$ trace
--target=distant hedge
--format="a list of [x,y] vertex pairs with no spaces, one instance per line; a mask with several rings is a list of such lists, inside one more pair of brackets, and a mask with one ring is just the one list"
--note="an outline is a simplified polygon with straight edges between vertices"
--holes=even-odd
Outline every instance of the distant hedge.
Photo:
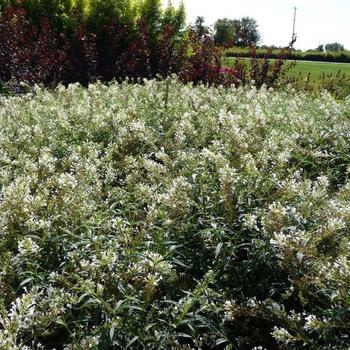
[[[297,51],[292,51],[287,55],[286,59],[296,60],[319,61],[331,62],[350,63],[350,51],[344,50],[345,51],[333,52],[323,52],[311,51],[307,52]],[[251,54],[248,48],[232,48],[226,50],[224,55],[227,57],[250,57]],[[275,59],[279,56],[281,50],[273,50],[270,52],[266,49],[256,49],[256,57],[261,58],[268,56],[268,58]]]

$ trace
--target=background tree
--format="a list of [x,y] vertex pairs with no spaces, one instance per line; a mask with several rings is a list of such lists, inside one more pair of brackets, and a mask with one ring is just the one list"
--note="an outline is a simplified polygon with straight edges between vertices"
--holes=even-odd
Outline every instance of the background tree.
[[161,22],[163,29],[167,26],[171,27],[173,31],[179,35],[182,35],[186,24],[186,17],[185,10],[183,2],[182,1],[177,9],[173,4],[171,0],[169,0],[168,3],[167,7],[166,7],[162,16]]
[[214,27],[214,41],[217,46],[220,46],[233,45],[235,38],[235,30],[234,21],[226,18],[222,18],[224,19],[219,19],[215,22]]
[[167,25],[171,26],[174,32],[179,32],[184,29],[185,25],[186,17],[185,8],[182,0],[180,4],[176,9],[173,5],[171,0],[168,1],[167,7],[163,11],[161,0],[142,0],[139,7],[140,11],[139,16],[145,23],[152,39],[156,39],[163,27]]
[[204,25],[205,20],[203,16],[198,16],[196,19],[194,26],[194,30],[195,30],[199,37],[201,37],[208,31],[208,27]]
[[151,36],[156,35],[156,33],[160,30],[161,26],[162,14],[162,8],[161,1],[159,0],[144,0],[141,5],[140,7],[141,17],[145,22],[151,35]]
[[175,30],[180,31],[184,29],[186,25],[186,12],[184,4],[182,0],[179,6],[176,11],[175,15],[175,19],[174,26]]
[[329,43],[325,45],[325,50],[328,51],[342,51],[344,50],[344,46],[337,42],[333,42],[335,43]]
[[214,36],[215,44],[219,46],[225,46],[230,45],[237,46],[241,47],[254,46],[258,44],[260,40],[260,34],[258,30],[258,25],[255,19],[248,17],[244,17],[240,19],[228,19],[226,18],[217,20],[214,26],[215,32]]
[[320,52],[324,52],[324,46],[325,45],[321,44],[320,45],[316,47],[315,51]]
[[113,20],[117,22],[121,25],[125,25],[132,21],[134,16],[132,5],[129,0],[102,0],[104,1],[96,0],[88,0],[87,7],[88,27],[91,31],[95,32],[100,31],[106,31],[105,27],[113,21]]
[[254,46],[258,44],[261,38],[258,29],[258,25],[255,19],[248,17],[244,17],[234,21],[235,35],[235,46],[245,47],[250,46]]

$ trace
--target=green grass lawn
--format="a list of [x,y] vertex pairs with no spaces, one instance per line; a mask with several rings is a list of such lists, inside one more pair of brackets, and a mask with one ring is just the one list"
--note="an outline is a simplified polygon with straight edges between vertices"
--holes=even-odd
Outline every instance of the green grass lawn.
[[337,63],[323,62],[301,61],[296,61],[296,66],[289,71],[290,76],[296,76],[300,75],[307,76],[309,73],[313,79],[317,79],[323,74],[335,74],[339,71],[344,74],[350,76],[350,64],[346,63]]
[[[350,77],[350,63],[332,63],[328,62],[300,61],[296,61],[296,66],[289,70],[288,74],[293,77],[301,75],[306,77],[309,73],[312,79],[317,80],[323,73],[327,75],[330,74],[336,74],[340,70],[344,74]],[[234,61],[234,58],[228,58],[225,60],[226,64],[232,65]],[[290,63],[294,61],[286,61]],[[249,58],[246,59],[249,60]]]

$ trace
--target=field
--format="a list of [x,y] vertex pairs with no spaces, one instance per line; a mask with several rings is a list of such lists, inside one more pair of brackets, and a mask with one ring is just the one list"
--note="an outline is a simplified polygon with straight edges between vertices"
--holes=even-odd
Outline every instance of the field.
[[310,73],[310,78],[317,81],[322,74],[328,75],[331,74],[336,74],[339,70],[343,74],[350,77],[350,63],[334,63],[326,62],[304,61],[296,61],[296,66],[287,73],[291,76],[308,76]]
[[350,147],[350,100],[337,102],[325,92],[315,98],[301,92],[261,90],[249,86],[233,89],[186,85],[171,79],[160,82],[145,80],[142,85],[120,84],[59,87],[54,91],[37,88],[31,93],[14,97],[0,97],[0,226],[2,238],[0,245],[0,349],[24,350],[35,349],[95,350],[120,349],[331,349],[345,349],[349,347],[350,269],[349,251],[350,201],[349,163]]
[[[323,62],[335,62],[350,63],[350,51],[346,50],[336,51],[328,51],[324,52],[314,51],[297,51],[293,50],[288,53],[287,58],[291,60],[297,60]],[[225,50],[224,55],[227,57],[250,57],[250,53],[248,48],[243,48],[233,47]],[[278,58],[281,52],[278,48],[271,51],[266,49],[256,48],[256,57],[266,57],[266,55],[272,59]]]
[[[306,61],[299,60],[297,61],[288,61],[287,59],[286,64],[296,62],[296,66],[288,71],[288,76],[295,77],[301,76],[306,77],[310,74],[310,79],[317,81],[323,74],[327,75],[332,74],[337,74],[339,71],[349,77],[350,77],[350,63],[338,63],[328,62]],[[233,61],[236,59],[232,58],[226,58],[225,61],[231,66]],[[248,58],[244,59],[249,62]]]

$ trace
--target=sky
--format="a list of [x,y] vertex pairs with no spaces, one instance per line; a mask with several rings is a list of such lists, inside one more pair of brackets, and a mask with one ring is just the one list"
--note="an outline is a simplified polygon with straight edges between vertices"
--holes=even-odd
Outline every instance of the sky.
[[[188,23],[194,23],[197,16],[204,16],[207,25],[213,25],[218,18],[225,18],[233,19],[245,16],[253,17],[258,22],[258,28],[262,38],[261,44],[280,46],[287,46],[292,36],[294,7],[297,6],[296,19],[296,26],[297,40],[295,44],[295,48],[304,50],[316,48],[320,44],[324,44],[338,42],[342,44],[345,48],[350,49],[350,0],[233,0],[183,0],[185,5]],[[173,5],[178,5],[181,0],[172,0]],[[167,4],[168,0],[162,0],[163,4]]]

